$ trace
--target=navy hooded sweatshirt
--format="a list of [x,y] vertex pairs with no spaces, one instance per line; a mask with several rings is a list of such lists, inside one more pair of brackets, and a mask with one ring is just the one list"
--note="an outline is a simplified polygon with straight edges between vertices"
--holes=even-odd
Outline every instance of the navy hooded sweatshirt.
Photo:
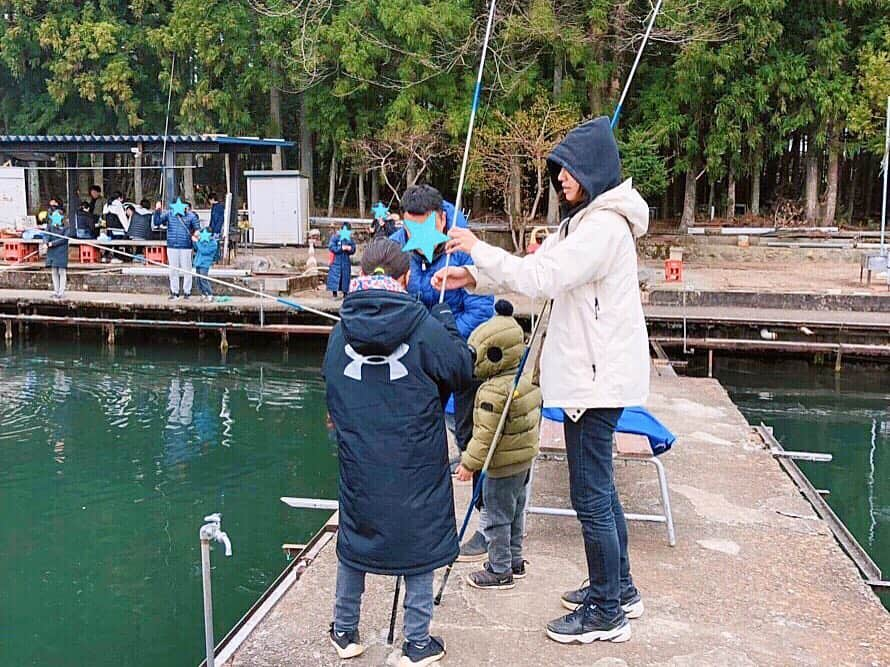
[[601,116],[572,129],[552,151],[547,160],[551,182],[558,193],[562,190],[557,177],[563,167],[583,186],[586,196],[583,201],[570,207],[563,205],[562,218],[569,217],[592,201],[601,194],[621,184],[621,164],[618,147],[608,117]]
[[389,575],[411,575],[429,572],[456,560],[458,549],[443,408],[449,394],[472,381],[473,357],[456,328],[451,311],[438,305],[430,312],[418,299],[408,294],[372,288],[347,294],[341,309],[342,320],[332,329],[323,366],[328,410],[335,429],[339,458],[339,500],[340,510],[337,552],[340,561],[361,571]]

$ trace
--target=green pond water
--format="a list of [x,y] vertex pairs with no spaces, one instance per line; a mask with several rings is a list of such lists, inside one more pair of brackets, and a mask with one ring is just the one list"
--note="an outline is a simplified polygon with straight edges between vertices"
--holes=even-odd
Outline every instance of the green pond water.
[[219,639],[249,607],[286,565],[280,544],[305,540],[322,524],[323,513],[289,510],[277,500],[283,495],[335,497],[337,461],[326,431],[323,386],[319,373],[323,342],[300,342],[304,349],[231,349],[224,362],[215,346],[148,339],[132,346],[103,347],[99,342],[30,342],[0,349],[0,666],[195,666],[203,657],[203,619],[198,531],[206,514],[222,512],[222,526],[232,540],[235,555],[227,560],[218,546],[212,555],[216,635]]
[[[774,428],[774,434],[786,449],[830,453],[834,457],[831,462],[797,462],[816,488],[829,490],[828,503],[880,568],[886,580],[890,574],[890,372],[887,367],[846,366],[839,375],[832,368],[799,361],[762,361],[717,357],[714,374],[726,388],[734,401],[752,425],[764,423]],[[691,365],[692,374],[702,374],[704,360],[698,358]],[[883,595],[883,602],[890,610],[890,596]]]

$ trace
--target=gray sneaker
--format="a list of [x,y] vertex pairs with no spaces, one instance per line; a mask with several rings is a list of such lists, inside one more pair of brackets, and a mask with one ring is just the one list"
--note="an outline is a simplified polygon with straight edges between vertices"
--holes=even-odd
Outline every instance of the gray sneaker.
[[488,556],[488,544],[483,534],[477,530],[472,537],[461,546],[457,562],[477,562],[485,560]]

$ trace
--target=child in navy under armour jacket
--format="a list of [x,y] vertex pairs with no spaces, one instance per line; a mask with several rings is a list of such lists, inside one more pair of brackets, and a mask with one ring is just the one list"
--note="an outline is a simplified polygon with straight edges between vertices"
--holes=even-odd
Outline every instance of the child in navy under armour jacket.
[[329,636],[340,658],[355,657],[363,652],[358,632],[361,600],[366,573],[405,577],[404,645],[399,667],[427,665],[445,656],[444,640],[428,635],[433,606],[433,571],[454,561],[458,554],[452,487],[443,414],[448,395],[472,381],[473,365],[471,352],[461,337],[447,306],[430,310],[406,292],[410,259],[395,242],[380,237],[367,246],[362,258],[362,276],[354,280],[341,308],[341,320],[330,336],[323,367],[327,404],[338,443],[340,521],[337,544],[338,568],[334,617]]

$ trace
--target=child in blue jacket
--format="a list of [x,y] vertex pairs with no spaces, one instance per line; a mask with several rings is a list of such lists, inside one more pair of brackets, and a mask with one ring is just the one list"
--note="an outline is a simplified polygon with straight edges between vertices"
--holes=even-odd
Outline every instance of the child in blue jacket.
[[196,272],[202,276],[197,280],[199,289],[204,300],[209,302],[213,300],[213,294],[211,284],[206,277],[217,256],[218,243],[211,234],[208,228],[203,228],[197,236],[193,243],[196,252],[194,260],[194,267]]

